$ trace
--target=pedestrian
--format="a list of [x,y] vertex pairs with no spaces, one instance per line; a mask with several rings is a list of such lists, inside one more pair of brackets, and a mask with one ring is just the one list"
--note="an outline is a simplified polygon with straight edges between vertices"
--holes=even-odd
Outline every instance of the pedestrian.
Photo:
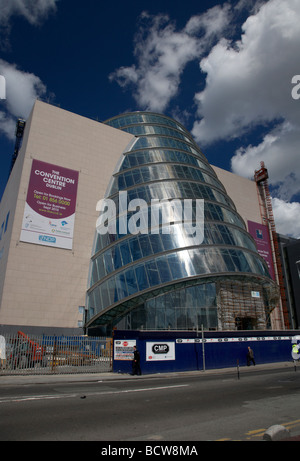
[[141,375],[140,360],[140,354],[136,346],[134,346],[133,349],[134,351],[132,365],[132,375]]
[[250,346],[248,346],[247,359],[247,366],[250,366],[251,362],[252,362],[255,367],[255,364],[254,355],[253,351]]

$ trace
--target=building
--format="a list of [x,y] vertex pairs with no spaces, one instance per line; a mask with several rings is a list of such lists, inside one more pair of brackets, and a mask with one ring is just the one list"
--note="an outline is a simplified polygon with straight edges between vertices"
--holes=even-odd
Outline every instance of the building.
[[[114,201],[121,222],[120,191],[126,191],[128,202],[141,198],[145,205],[140,212],[140,234],[118,232],[119,221],[113,234],[101,232],[101,224],[96,233],[89,279],[87,302],[87,324],[90,328],[108,325],[124,329],[145,329],[149,330],[170,329],[180,330],[205,328],[215,330],[254,329],[267,329],[270,315],[278,300],[276,285],[272,280],[264,259],[258,254],[254,240],[247,231],[246,226],[224,186],[191,136],[181,124],[163,115],[141,112],[114,117],[106,124],[136,135],[136,141],[124,152],[105,197]],[[177,200],[181,202],[187,200],[203,199],[204,208],[204,236],[201,242],[196,241],[181,223],[182,214],[171,217],[171,231],[164,233],[163,218],[154,223],[160,229],[156,232],[149,232],[149,224],[154,213],[152,201]],[[193,224],[197,220],[195,210],[193,210]],[[259,218],[259,212],[252,212],[255,218]],[[132,219],[128,212],[126,224]]]
[[287,301],[291,327],[295,329],[300,329],[300,282],[299,284],[300,276],[300,244],[299,240],[278,234],[278,238],[283,272],[283,279],[285,291],[286,303]]
[[[278,287],[272,275],[272,261],[268,260],[270,243],[263,222],[255,183],[210,165],[192,137],[181,124],[163,115],[144,112],[121,115],[101,123],[80,116],[37,100],[26,123],[22,140],[0,207],[1,236],[0,241],[0,327],[3,332],[19,329],[31,333],[77,333],[87,329],[89,334],[110,332],[112,327],[155,329],[215,329],[222,330],[283,328],[278,301]],[[163,215],[163,203],[173,205]],[[116,213],[107,215],[108,203]],[[101,219],[98,214],[104,202]]]
[[[99,198],[104,195],[108,181],[122,152],[133,138],[131,135],[40,101],[36,101],[31,114],[26,122],[22,143],[1,202],[0,211],[0,225],[5,222],[0,242],[0,324],[3,331],[14,331],[18,329],[32,333],[69,333],[82,332],[83,312],[86,300],[86,291],[90,259],[97,217],[96,204]],[[75,187],[71,190],[72,198],[61,189],[45,187],[51,183],[42,182],[42,187],[36,189],[34,177],[31,181],[33,161],[37,162],[38,171],[54,175],[65,167],[64,175],[71,174],[75,181]],[[22,228],[28,229],[30,223],[23,222],[30,213],[24,213],[28,204],[27,195],[30,183],[34,186],[37,193],[36,204],[42,209],[43,205],[37,202],[47,202],[56,205],[45,210],[45,222],[40,224],[33,222],[29,232],[21,237]],[[67,225],[62,227],[58,219],[60,207],[67,207],[62,203],[55,203],[55,200],[68,202],[67,198],[76,203],[75,220],[72,229],[73,233],[65,234]],[[34,243],[27,243],[35,236],[42,236]],[[57,238],[64,235],[69,238],[60,239],[63,243]],[[36,230],[44,231],[36,234]]]

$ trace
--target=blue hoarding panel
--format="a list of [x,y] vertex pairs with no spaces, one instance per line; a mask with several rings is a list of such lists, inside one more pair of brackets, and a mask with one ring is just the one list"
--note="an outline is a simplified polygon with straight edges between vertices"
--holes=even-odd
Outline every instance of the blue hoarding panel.
[[[271,363],[293,360],[291,354],[291,339],[298,333],[294,331],[288,331],[246,332],[205,332],[202,337],[199,333],[189,331],[184,332],[114,331],[114,349],[113,372],[131,373],[132,367],[130,352],[135,343],[140,353],[142,373],[147,374],[151,373],[174,372],[235,367],[239,365],[240,367],[247,366],[247,355],[249,345],[254,352],[256,364]],[[129,353],[126,360],[120,360],[115,351],[116,344],[124,345],[128,349]]]

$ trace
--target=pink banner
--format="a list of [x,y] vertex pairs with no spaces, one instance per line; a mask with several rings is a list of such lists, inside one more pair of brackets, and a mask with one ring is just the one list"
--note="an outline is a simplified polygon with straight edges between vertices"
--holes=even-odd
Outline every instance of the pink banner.
[[274,281],[275,279],[275,274],[273,262],[271,245],[269,232],[268,227],[262,224],[256,223],[257,222],[248,221],[248,230],[250,234],[254,239],[257,247],[258,252],[262,258],[266,261],[271,276]]
[[75,215],[78,180],[78,171],[65,168],[37,160],[33,160],[27,195],[20,241],[62,248],[71,249],[72,245]]

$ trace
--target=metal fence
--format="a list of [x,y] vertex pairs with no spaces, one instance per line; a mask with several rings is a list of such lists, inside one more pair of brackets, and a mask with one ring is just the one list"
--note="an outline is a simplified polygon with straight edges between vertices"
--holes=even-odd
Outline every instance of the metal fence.
[[112,342],[111,338],[91,338],[83,336],[36,336],[28,335],[22,332],[18,332],[17,334],[0,336],[0,375],[15,374],[45,374],[78,373],[88,373],[107,372],[112,370]]

